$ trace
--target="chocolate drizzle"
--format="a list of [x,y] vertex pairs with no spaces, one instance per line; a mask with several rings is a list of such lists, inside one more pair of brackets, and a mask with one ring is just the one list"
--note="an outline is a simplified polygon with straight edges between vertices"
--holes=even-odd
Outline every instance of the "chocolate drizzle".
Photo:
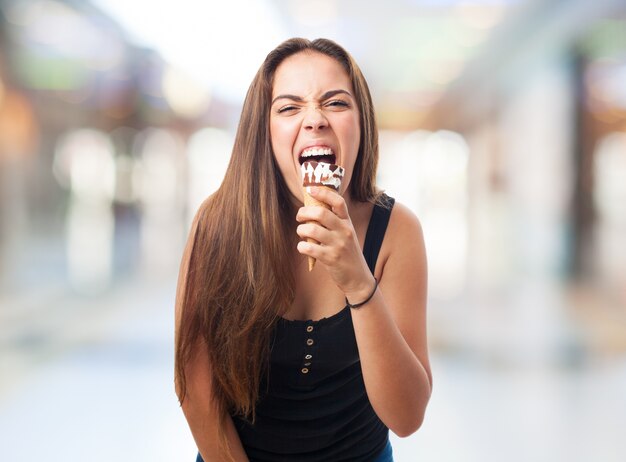
[[345,171],[343,167],[335,164],[329,164],[324,162],[310,161],[302,163],[301,167],[303,187],[316,186],[323,186],[330,187],[338,191]]

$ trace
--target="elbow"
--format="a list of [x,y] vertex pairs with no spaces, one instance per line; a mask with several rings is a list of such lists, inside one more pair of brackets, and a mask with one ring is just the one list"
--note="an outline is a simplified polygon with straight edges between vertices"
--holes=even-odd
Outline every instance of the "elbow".
[[405,438],[415,433],[422,425],[424,418],[423,414],[415,418],[401,424],[390,427],[390,430],[397,436],[401,438]]
[[424,422],[427,402],[416,406],[412,411],[405,414],[402,419],[399,419],[388,426],[391,431],[400,438],[405,438],[413,434],[419,430]]
[[392,418],[382,420],[392,432],[400,438],[405,438],[417,432],[421,427],[425,418],[426,409],[432,393],[432,379],[429,378],[428,387],[423,389],[419,395],[414,397],[413,401],[402,400],[403,404],[400,409],[396,408]]

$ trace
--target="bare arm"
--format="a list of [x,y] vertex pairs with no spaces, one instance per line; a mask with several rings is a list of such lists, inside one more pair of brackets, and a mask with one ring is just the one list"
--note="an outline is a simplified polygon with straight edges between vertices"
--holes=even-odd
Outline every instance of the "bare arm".
[[[377,265],[376,276],[380,282],[379,288],[368,303],[352,312],[352,316],[365,384],[369,400],[380,419],[398,436],[408,436],[420,427],[431,392],[432,382],[426,340],[426,288],[427,271],[423,237],[419,221],[409,210],[400,204],[395,204]],[[297,228],[300,237],[311,237],[321,244],[301,242],[297,246],[301,253],[315,257],[322,262],[337,285],[351,303],[357,303],[366,299],[374,287],[374,281],[360,248],[344,199],[340,195],[321,189],[314,196],[332,207],[330,211],[320,207],[302,207],[297,217],[300,222],[318,222],[302,224]]]
[[[394,209],[389,227],[376,272],[380,285],[371,301],[359,309],[353,310],[352,317],[368,396],[373,407],[383,422],[399,436],[408,436],[421,426],[432,389],[432,382],[426,338],[426,307],[427,277],[426,258],[422,233],[419,221],[398,203]],[[363,292],[347,296],[352,303],[364,300],[369,293]]]
[[203,348],[199,348],[196,357],[186,370],[187,382],[187,392],[182,405],[182,409],[200,453],[205,462],[219,462],[231,460],[219,444],[218,427],[225,424],[226,437],[234,462],[247,462],[248,460],[232,420],[229,416],[225,416],[223,424],[219,421],[221,420],[211,395],[211,378],[207,355]]
[[[205,462],[211,462],[232,461],[219,443],[219,437],[218,430],[221,425],[225,425],[226,438],[234,462],[247,462],[248,460],[231,418],[227,416],[221,419],[212,396],[212,382],[211,369],[205,345],[200,342],[195,349],[195,355],[185,368],[186,384],[186,391],[182,404],[182,409],[200,453]],[[180,335],[181,314],[184,309],[185,292],[187,281],[187,275],[198,226],[199,212],[194,219],[181,262],[176,295],[175,320],[175,339]],[[175,377],[176,390],[179,400],[183,395],[178,377]]]

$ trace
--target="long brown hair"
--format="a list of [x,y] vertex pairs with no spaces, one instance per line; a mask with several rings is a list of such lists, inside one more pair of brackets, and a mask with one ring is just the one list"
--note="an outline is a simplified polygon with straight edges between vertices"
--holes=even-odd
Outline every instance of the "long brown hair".
[[[378,136],[371,97],[366,81],[353,59],[342,47],[327,39],[310,40],[295,38],[286,41],[270,52],[252,82],[245,99],[230,162],[221,186],[200,208],[196,216],[181,267],[177,297],[177,320],[175,370],[177,390],[182,404],[187,390],[186,370],[197,348],[206,348],[211,369],[213,399],[222,419],[231,413],[253,419],[262,379],[269,361],[271,331],[278,317],[288,309],[294,298],[295,288],[293,258],[297,241],[295,230],[295,209],[272,152],[269,125],[273,80],[277,67],[288,57],[300,52],[319,52],[336,59],[345,69],[351,80],[360,115],[361,136],[359,150],[350,184],[350,196],[357,201],[374,201],[379,197],[374,184],[378,158]],[[223,438],[223,426],[219,427]]]

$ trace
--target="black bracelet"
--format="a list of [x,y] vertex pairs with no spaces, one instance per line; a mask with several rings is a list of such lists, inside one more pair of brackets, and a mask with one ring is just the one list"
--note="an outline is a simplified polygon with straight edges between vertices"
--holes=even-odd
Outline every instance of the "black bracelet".
[[358,308],[364,305],[371,300],[375,293],[377,289],[378,285],[378,281],[374,276],[375,283],[374,287],[371,293],[367,298],[367,299],[362,302],[354,304],[349,303],[347,297],[345,297],[346,305],[351,308],[354,309]]

